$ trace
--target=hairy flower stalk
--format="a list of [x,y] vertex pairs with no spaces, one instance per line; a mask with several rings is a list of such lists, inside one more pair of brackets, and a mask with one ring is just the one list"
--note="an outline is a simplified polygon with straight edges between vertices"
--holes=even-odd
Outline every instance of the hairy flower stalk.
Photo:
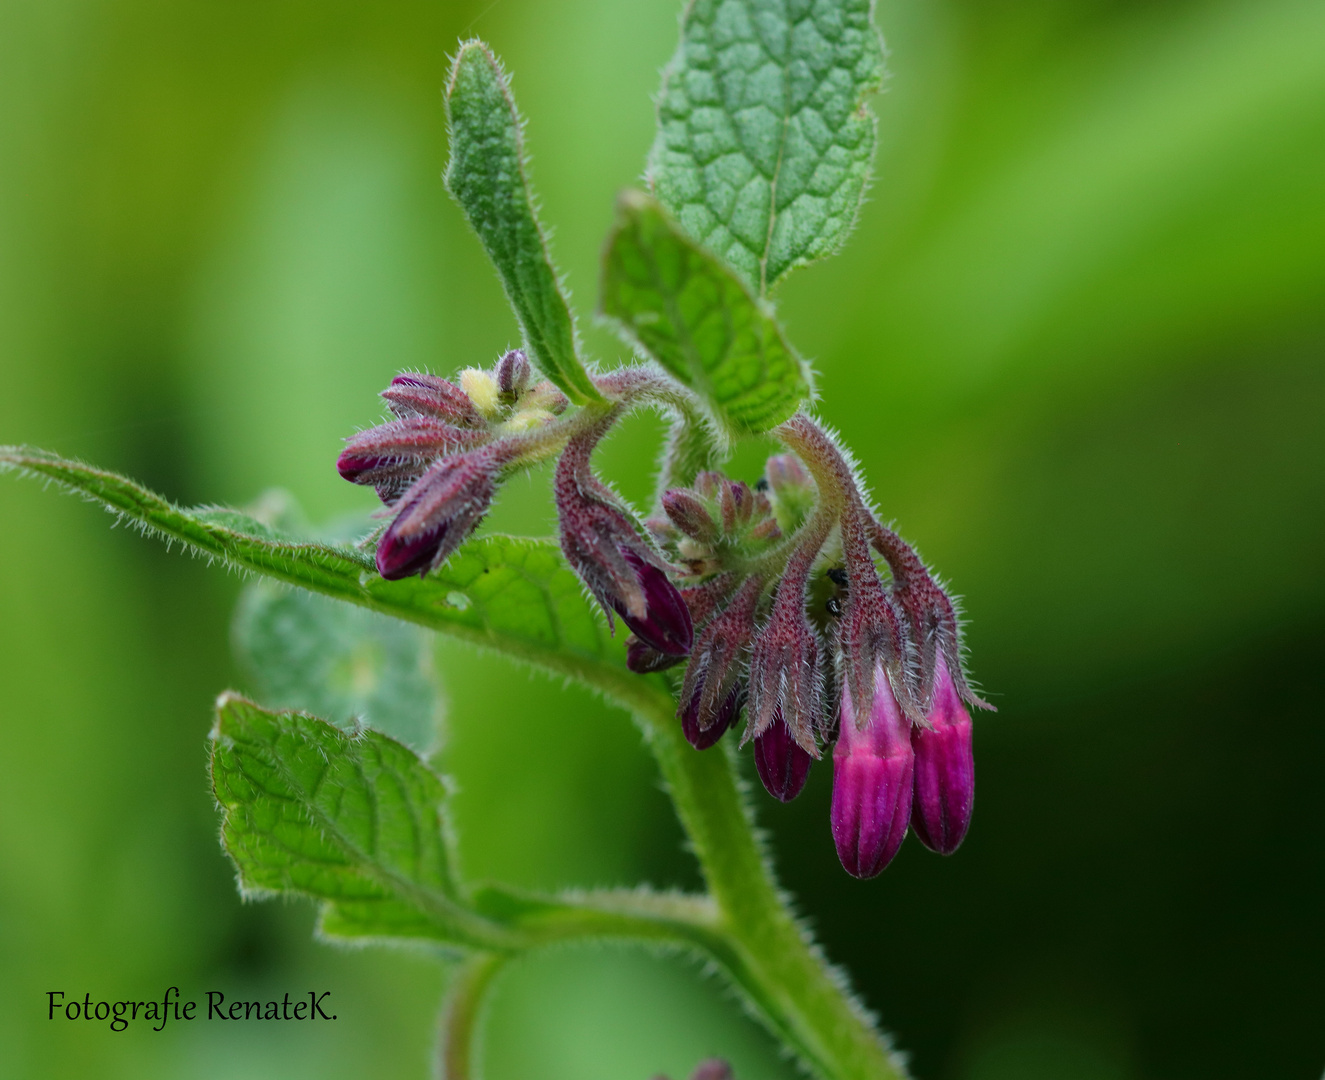
[[680,701],[684,703],[678,715],[694,710],[694,723],[700,731],[706,731],[720,722],[724,706],[730,695],[746,680],[745,652],[753,635],[756,607],[765,586],[761,578],[750,578],[737,591],[726,607],[709,622],[697,639],[685,673],[680,693]]
[[810,572],[829,531],[826,515],[817,515],[805,527],[781,577],[771,617],[756,636],[750,659],[750,703],[746,738],[762,736],[778,718],[801,749],[812,758],[820,757],[815,735],[822,724],[822,647],[806,613],[806,593]]

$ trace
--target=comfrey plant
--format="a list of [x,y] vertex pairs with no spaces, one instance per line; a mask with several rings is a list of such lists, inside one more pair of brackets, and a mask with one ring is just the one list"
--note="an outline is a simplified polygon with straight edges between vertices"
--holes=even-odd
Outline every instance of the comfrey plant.
[[[658,101],[659,128],[642,191],[623,193],[603,252],[599,313],[633,349],[637,361],[607,372],[587,362],[533,208],[517,110],[498,60],[477,40],[460,46],[446,87],[452,153],[445,180],[494,264],[522,331],[522,346],[451,378],[404,371],[381,393],[392,418],[349,438],[335,465],[346,480],[376,489],[385,523],[358,543],[320,543],[232,510],[179,508],[119,476],[27,448],[3,449],[0,464],[64,484],[147,529],[230,565],[454,636],[592,686],[634,713],[654,753],[709,888],[703,896],[621,890],[546,896],[461,879],[450,846],[445,785],[423,757],[375,727],[375,704],[344,725],[222,694],[212,735],[211,775],[225,844],[246,895],[299,894],[321,902],[319,933],[329,940],[424,941],[461,958],[443,1014],[442,1076],[473,1076],[474,1022],[494,977],[513,955],[561,941],[614,937],[695,952],[711,961],[764,1024],[811,1073],[832,1079],[902,1077],[903,1065],[796,920],[774,878],[737,776],[739,749],[748,746],[765,789],[779,801],[795,799],[814,763],[832,754],[831,835],[845,871],[863,879],[881,873],[911,831],[924,846],[947,855],[960,846],[971,819],[974,784],[969,706],[984,708],[964,673],[959,621],[952,600],[911,547],[877,517],[859,468],[840,438],[813,417],[810,373],[777,324],[769,296],[790,270],[835,251],[853,224],[870,172],[875,122],[864,102],[881,82],[881,48],[867,0],[691,0]],[[645,521],[593,471],[593,451],[624,415],[646,407],[670,418],[653,513]],[[474,535],[503,481],[553,458],[558,541]],[[263,605],[287,603],[272,592],[246,596],[239,623],[240,650],[266,660],[269,687],[308,668],[313,701],[328,682],[295,619],[265,619]],[[720,471],[737,441],[769,434],[783,445],[752,485]],[[705,1062],[697,1075],[728,1075],[720,1062]]]

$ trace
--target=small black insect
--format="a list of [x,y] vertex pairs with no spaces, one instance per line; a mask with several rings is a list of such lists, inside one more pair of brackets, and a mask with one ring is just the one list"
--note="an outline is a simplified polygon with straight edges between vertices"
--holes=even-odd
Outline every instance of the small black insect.
[[825,575],[838,586],[844,588],[848,585],[848,576],[845,568],[839,567],[830,568]]
[[826,602],[825,606],[829,615],[835,618],[840,617],[843,610],[843,606],[840,600],[836,597],[831,597]]

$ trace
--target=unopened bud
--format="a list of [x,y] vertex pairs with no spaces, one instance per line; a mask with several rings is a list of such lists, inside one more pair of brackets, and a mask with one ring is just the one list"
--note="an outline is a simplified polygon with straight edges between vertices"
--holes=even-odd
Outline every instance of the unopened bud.
[[896,854],[905,837],[911,812],[914,760],[910,737],[910,725],[893,695],[887,675],[881,665],[876,669],[870,714],[863,725],[859,724],[849,689],[843,688],[838,740],[833,753],[834,776],[831,809],[831,828],[840,861],[849,874],[862,879],[878,875]]
[[688,655],[693,641],[693,629],[686,603],[665,573],[661,559],[649,546],[622,509],[610,501],[610,492],[589,473],[588,460],[600,432],[570,440],[558,463],[554,484],[563,553],[603,608],[611,625],[613,614],[619,615],[629,628],[647,647],[674,657]]
[[951,854],[959,847],[969,827],[974,796],[974,766],[972,744],[972,722],[962,703],[941,651],[937,659],[932,701],[927,717],[928,727],[916,725],[910,733],[915,757],[914,794],[910,820],[916,835],[926,847],[941,854]]
[[421,576],[442,563],[472,532],[488,509],[494,493],[500,460],[493,447],[484,448],[444,458],[436,463],[402,496],[394,519],[380,540],[376,552],[376,565],[382,576],[390,580],[400,579],[417,573]]
[[386,391],[381,394],[393,412],[401,419],[412,416],[428,416],[465,428],[481,428],[485,426],[484,418],[475,408],[471,400],[461,388],[448,381],[426,373],[406,372],[396,376]]
[[382,424],[351,437],[337,460],[337,469],[343,478],[355,483],[374,486],[385,503],[392,503],[438,459],[482,444],[489,438],[485,433],[455,426],[430,416],[416,414]]
[[684,534],[705,544],[710,544],[716,540],[719,534],[717,526],[702,500],[693,493],[685,489],[673,489],[665,492],[662,498],[662,506],[672,524]]
[[808,517],[814,508],[817,496],[817,489],[810,475],[798,458],[790,454],[779,454],[768,458],[765,467],[766,488],[778,522],[783,532],[790,534]]
[[496,379],[498,398],[501,404],[508,406],[515,404],[528,385],[531,374],[531,367],[523,350],[509,350],[497,363],[495,375]]
[[[739,685],[733,688],[710,717],[701,717],[700,709],[703,698],[703,687],[701,683],[695,690],[681,715],[683,732],[688,742],[697,750],[704,750],[714,745],[733,724],[739,714],[745,690]],[[701,724],[702,719],[708,721],[707,726]]]
[[768,728],[754,739],[754,758],[758,774],[766,790],[775,798],[784,803],[793,800],[803,790],[813,758],[793,738],[779,713]]
[[629,670],[642,675],[666,670],[685,661],[685,656],[671,655],[659,651],[632,634],[628,639],[626,645],[626,665]]

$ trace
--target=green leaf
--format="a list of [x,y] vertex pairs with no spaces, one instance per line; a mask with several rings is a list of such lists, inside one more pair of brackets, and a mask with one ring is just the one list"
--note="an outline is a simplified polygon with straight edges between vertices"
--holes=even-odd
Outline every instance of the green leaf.
[[99,503],[145,530],[183,543],[203,555],[427,627],[589,683],[631,708],[670,699],[662,683],[627,671],[622,645],[613,641],[599,611],[585,597],[584,590],[553,541],[497,536],[471,539],[437,571],[425,577],[388,582],[377,573],[371,554],[358,548],[290,539],[234,510],[182,509],[122,476],[30,448],[0,446],[0,472],[9,469],[53,480]]
[[837,251],[853,226],[871,170],[876,123],[864,100],[882,83],[882,45],[871,19],[872,0],[692,0],[683,15],[680,47],[665,71],[658,103],[658,132],[647,169],[651,189],[693,236],[735,266],[760,295],[766,295],[789,270]]
[[222,842],[238,868],[242,890],[251,895],[297,894],[324,901],[321,929],[327,934],[380,937],[422,937],[464,944],[491,944],[502,935],[491,924],[475,916],[460,903],[450,867],[442,810],[446,792],[441,781],[410,748],[374,731],[349,734],[304,713],[272,713],[234,694],[220,697],[212,737],[211,771],[214,794],[223,812]]
[[656,201],[641,193],[627,191],[619,199],[616,219],[603,255],[600,311],[631,342],[704,398],[727,425],[742,433],[764,432],[788,418],[811,393],[810,374],[767,309],[733,271],[684,233]]
[[345,729],[360,721],[425,753],[435,743],[440,719],[440,702],[429,635],[419,627],[313,593],[291,589],[271,580],[255,580],[246,586],[237,607],[232,632],[236,655],[261,700],[270,705],[305,710]]
[[527,164],[522,145],[522,123],[505,77],[496,58],[484,43],[474,40],[463,44],[455,59],[446,90],[451,155],[445,176],[447,187],[462,208],[496,268],[520,326],[533,363],[576,403],[603,400],[579,360],[573,319],[549,257],[526,176]]

